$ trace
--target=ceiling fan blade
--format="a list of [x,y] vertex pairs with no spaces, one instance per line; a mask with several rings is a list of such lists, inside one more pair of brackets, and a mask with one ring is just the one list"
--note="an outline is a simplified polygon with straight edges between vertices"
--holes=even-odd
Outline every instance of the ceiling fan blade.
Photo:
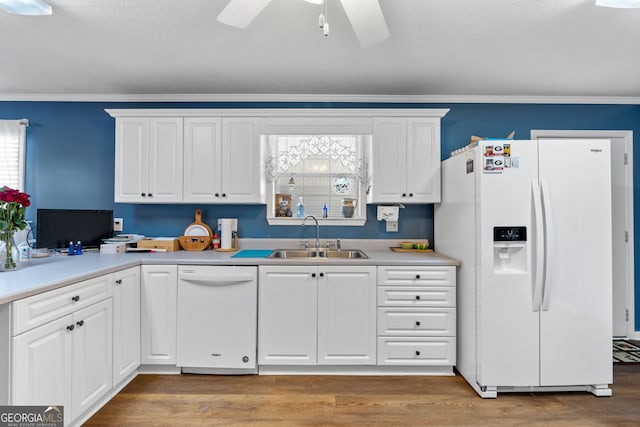
[[640,8],[640,0],[596,0],[596,6],[608,7],[617,8]]
[[390,34],[378,0],[341,0],[341,3],[359,41],[362,47],[368,47],[388,38]]
[[38,16],[45,15],[52,15],[52,7],[42,0],[0,0],[0,7],[6,11],[13,14]]
[[272,0],[230,0],[226,7],[221,12],[217,17],[217,20],[222,23],[227,25],[242,29],[246,28],[269,3]]

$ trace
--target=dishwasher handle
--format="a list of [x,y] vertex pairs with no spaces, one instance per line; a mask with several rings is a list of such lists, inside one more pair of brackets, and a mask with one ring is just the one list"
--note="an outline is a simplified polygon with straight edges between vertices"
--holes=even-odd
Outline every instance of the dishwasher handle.
[[180,280],[190,282],[211,285],[224,285],[244,283],[255,281],[256,279],[254,275],[246,274],[217,275],[214,276],[210,275],[186,274],[180,274]]

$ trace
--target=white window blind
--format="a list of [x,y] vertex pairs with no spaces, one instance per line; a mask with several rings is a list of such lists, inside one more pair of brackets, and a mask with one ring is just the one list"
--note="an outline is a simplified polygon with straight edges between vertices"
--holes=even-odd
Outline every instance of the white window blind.
[[24,192],[24,174],[25,152],[26,128],[28,121],[25,119],[21,120],[0,120],[0,187],[7,186]]

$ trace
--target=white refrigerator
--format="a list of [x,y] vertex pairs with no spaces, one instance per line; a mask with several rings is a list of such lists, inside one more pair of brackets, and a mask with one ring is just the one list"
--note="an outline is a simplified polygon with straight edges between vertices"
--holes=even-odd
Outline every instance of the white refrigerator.
[[598,396],[610,396],[612,379],[612,275],[610,142],[606,140],[547,140],[539,141],[489,140],[442,162],[442,202],[434,208],[434,242],[436,251],[460,260],[457,293],[457,370],[482,397],[495,398],[499,392],[566,391],[587,390]]

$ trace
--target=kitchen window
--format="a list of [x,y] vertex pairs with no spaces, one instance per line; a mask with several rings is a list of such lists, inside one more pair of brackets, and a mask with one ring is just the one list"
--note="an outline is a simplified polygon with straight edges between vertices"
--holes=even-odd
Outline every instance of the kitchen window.
[[25,148],[27,119],[21,120],[0,120],[0,187],[7,186],[14,189],[24,191]]
[[[366,202],[365,195],[369,179],[367,156],[371,135],[267,135],[266,140],[265,172],[269,190],[267,209],[267,219],[270,224],[285,225],[300,224],[305,216],[312,215],[325,225],[363,225],[366,220]],[[298,211],[300,200],[304,206],[303,213]]]

